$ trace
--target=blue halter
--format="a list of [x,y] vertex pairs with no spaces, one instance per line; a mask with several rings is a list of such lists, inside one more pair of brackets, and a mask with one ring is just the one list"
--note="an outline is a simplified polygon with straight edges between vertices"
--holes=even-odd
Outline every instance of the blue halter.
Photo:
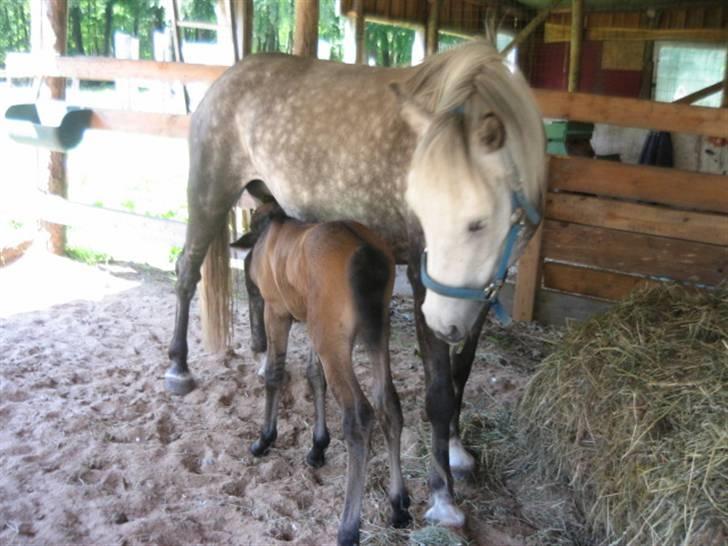
[[505,281],[512,253],[526,219],[534,226],[540,222],[541,216],[520,191],[512,191],[512,209],[519,217],[511,226],[506,238],[502,257],[492,282],[481,289],[448,286],[433,279],[427,272],[427,249],[422,252],[420,273],[423,284],[426,288],[440,295],[452,298],[480,301],[487,303],[494,312],[500,323],[504,325],[510,324],[512,320],[498,299],[498,293]]

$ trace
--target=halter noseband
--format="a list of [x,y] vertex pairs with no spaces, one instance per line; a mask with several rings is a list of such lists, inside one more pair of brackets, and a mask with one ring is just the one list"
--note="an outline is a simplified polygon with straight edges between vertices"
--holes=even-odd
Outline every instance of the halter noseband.
[[448,286],[433,279],[427,272],[427,248],[423,252],[421,258],[421,266],[420,273],[423,284],[426,288],[440,295],[453,298],[479,301],[487,303],[493,310],[498,320],[504,325],[510,324],[511,318],[498,299],[498,293],[505,281],[511,256],[516,242],[526,220],[535,226],[541,221],[541,215],[531,204],[520,191],[512,191],[512,207],[516,220],[511,226],[506,238],[501,260],[492,282],[481,289]]

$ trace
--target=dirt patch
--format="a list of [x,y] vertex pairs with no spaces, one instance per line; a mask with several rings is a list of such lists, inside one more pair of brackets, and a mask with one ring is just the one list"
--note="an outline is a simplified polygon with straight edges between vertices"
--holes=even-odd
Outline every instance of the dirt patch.
[[[167,346],[172,334],[175,300],[171,274],[130,264],[89,267],[63,259],[28,255],[0,271],[0,479],[0,544],[283,544],[333,544],[343,499],[346,458],[336,403],[328,395],[331,442],[324,468],[313,470],[303,462],[312,438],[313,407],[304,374],[307,349],[302,325],[294,326],[276,444],[267,456],[256,460],[247,451],[261,424],[264,391],[248,349],[249,327],[244,302],[237,306],[235,347],[225,355],[207,355],[202,349],[196,301],[190,327],[190,364],[200,387],[184,398],[170,396],[163,388]],[[470,519],[460,539],[476,544],[574,544],[567,534],[547,541],[529,498],[559,506],[570,505],[563,491],[544,500],[540,483],[526,483],[508,465],[488,454],[491,447],[508,440],[499,428],[523,390],[527,378],[548,350],[547,333],[531,325],[505,330],[493,325],[484,331],[464,405],[465,436],[481,462],[478,476],[456,485],[458,501]],[[411,532],[425,527],[428,426],[423,420],[424,379],[416,348],[411,300],[396,297],[393,311],[392,358],[394,378],[404,410],[403,461],[415,522],[411,530],[393,531],[387,525],[389,510],[385,492],[388,471],[382,433],[375,431],[363,517],[362,540],[370,544],[397,544],[409,540]],[[369,385],[370,370],[357,351],[357,371],[363,383]]]

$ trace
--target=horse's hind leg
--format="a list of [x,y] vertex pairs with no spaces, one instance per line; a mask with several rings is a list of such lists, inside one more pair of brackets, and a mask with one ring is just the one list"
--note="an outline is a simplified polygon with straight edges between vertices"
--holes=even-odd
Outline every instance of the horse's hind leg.
[[361,512],[365,482],[369,443],[374,417],[374,411],[361,390],[353,370],[351,360],[351,346],[345,347],[346,341],[337,344],[330,339],[326,341],[328,349],[317,346],[329,388],[343,411],[343,424],[342,428],[348,453],[345,505],[341,518],[337,537],[339,545],[354,545],[359,543]]
[[244,261],[245,284],[248,297],[249,317],[251,333],[251,350],[253,354],[254,360],[260,364],[258,371],[258,376],[265,376],[267,343],[264,320],[264,301],[259,289],[252,280],[250,272],[253,254],[251,250],[247,254]]
[[320,361],[313,347],[311,345],[306,373],[309,384],[313,393],[315,413],[315,419],[313,437],[313,444],[311,449],[307,455],[306,460],[309,465],[315,468],[322,467],[325,461],[324,453],[330,442],[330,436],[326,424],[325,403],[326,383]]
[[266,394],[264,424],[261,430],[259,439],[251,446],[250,450],[253,455],[257,457],[264,455],[277,437],[277,412],[280,394],[280,387],[283,381],[285,364],[289,333],[292,322],[292,318],[288,315],[280,316],[275,314],[267,304],[264,312],[266,333],[268,339],[267,360],[268,364],[265,373],[265,388]]
[[[171,364],[165,375],[165,388],[174,394],[183,395],[194,389],[195,385],[187,364],[188,352],[187,338],[190,306],[197,285],[201,277],[201,267],[213,238],[224,228],[228,213],[240,191],[227,190],[214,201],[214,205],[203,206],[201,196],[189,200],[189,217],[184,248],[176,263],[177,281],[176,285],[177,303],[174,334],[168,352]],[[194,194],[196,185],[191,183],[188,193]]]
[[402,478],[400,452],[403,420],[400,401],[392,380],[387,339],[386,334],[384,339],[375,347],[369,349],[369,357],[374,374],[373,395],[378,418],[386,439],[389,455],[390,479],[388,495],[392,508],[392,526],[399,528],[407,526],[412,519],[408,511],[410,500]]

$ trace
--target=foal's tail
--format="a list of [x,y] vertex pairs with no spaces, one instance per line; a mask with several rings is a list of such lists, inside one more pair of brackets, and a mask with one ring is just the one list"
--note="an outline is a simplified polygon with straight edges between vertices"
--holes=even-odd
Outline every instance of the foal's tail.
[[210,352],[221,352],[229,346],[232,340],[232,323],[233,305],[229,242],[229,226],[227,220],[212,241],[208,249],[202,268],[202,280],[200,292],[201,304],[201,315],[203,335],[203,342],[206,350]]
[[366,346],[376,346],[382,341],[389,311],[388,307],[391,297],[390,278],[394,272],[391,260],[380,250],[365,242],[355,251],[350,264],[350,278],[354,300],[359,317],[359,336]]

